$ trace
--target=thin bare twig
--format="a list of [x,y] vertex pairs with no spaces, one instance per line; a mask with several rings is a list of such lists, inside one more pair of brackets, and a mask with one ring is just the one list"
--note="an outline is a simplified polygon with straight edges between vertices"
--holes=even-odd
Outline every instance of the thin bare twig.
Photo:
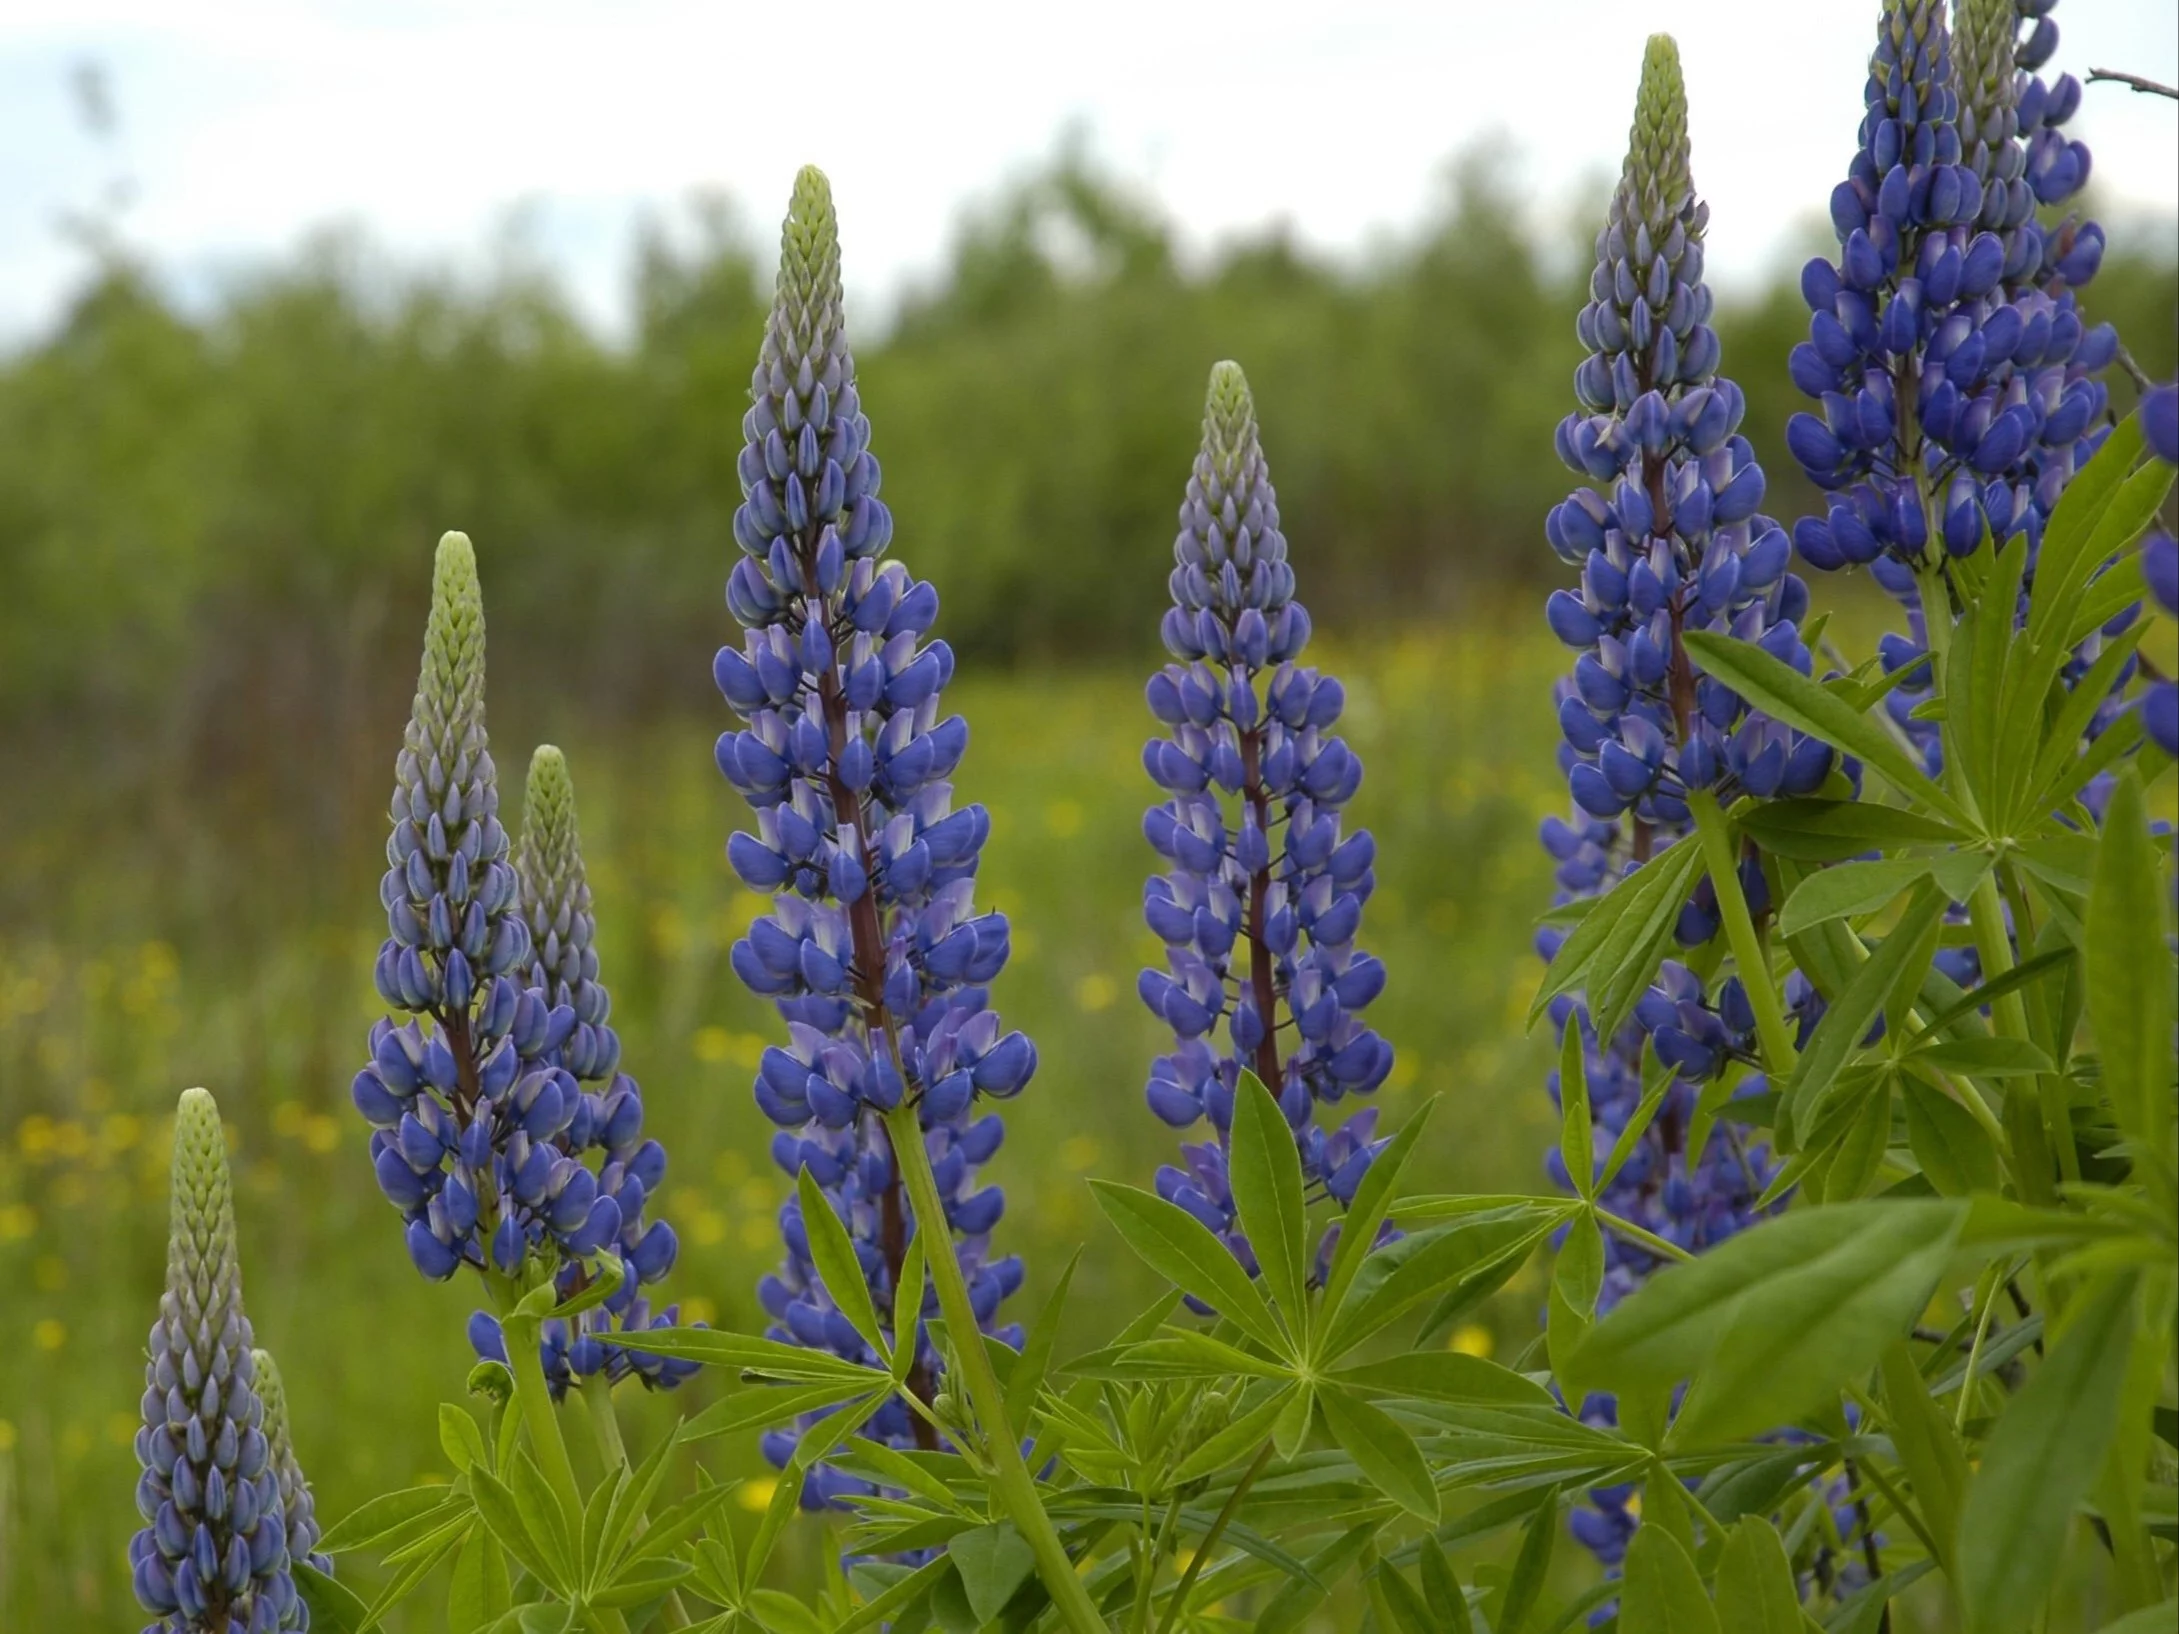
[[2179,89],[2134,74],[2104,69],[2091,69],[2087,76],[2088,84],[2113,83],[2125,85],[2136,93],[2162,96],[2179,101]]

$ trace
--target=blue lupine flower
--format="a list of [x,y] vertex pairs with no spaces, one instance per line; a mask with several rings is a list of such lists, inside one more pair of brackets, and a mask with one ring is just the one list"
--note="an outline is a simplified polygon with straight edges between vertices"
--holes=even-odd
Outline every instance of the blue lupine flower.
[[[1988,532],[2001,540],[2024,530],[2033,545],[2063,486],[2100,440],[2107,395],[2097,376],[2117,352],[2109,325],[2086,326],[2070,294],[2100,262],[2102,232],[2090,223],[2047,232],[2033,217],[2033,202],[2066,197],[2085,172],[2086,152],[2057,133],[2079,95],[2069,78],[2051,90],[2006,68],[2015,17],[2007,0],[1969,0],[1962,10],[1963,60],[1957,76],[1940,0],[1887,0],[1867,87],[1859,150],[1831,202],[1840,257],[1809,262],[1801,286],[1813,314],[1810,338],[1791,354],[1793,380],[1823,408],[1790,421],[1787,444],[1814,483],[1832,494],[1826,518],[1803,518],[1794,535],[1803,558],[1822,570],[1889,560],[1908,570],[1937,553],[1970,554]],[[1895,595],[1912,592],[1910,571],[1878,573]],[[2036,37],[2056,39],[2043,16]]]
[[[2142,546],[2142,566],[2151,602],[2167,618],[2179,618],[2179,543],[2160,527],[2152,531]],[[2167,384],[2144,393],[2139,412],[2145,437],[2151,455],[2169,464],[2179,464],[2179,386]],[[2141,702],[2143,728],[2148,737],[2168,754],[2179,755],[2179,682],[2165,676],[2148,685]]]
[[1223,1236],[1252,1271],[1255,1263],[1237,1226],[1224,1165],[1240,1073],[1250,1070],[1273,1091],[1297,1140],[1307,1180],[1345,1207],[1375,1154],[1373,1110],[1329,1133],[1314,1122],[1317,1108],[1377,1089],[1392,1067],[1392,1048],[1359,1017],[1385,984],[1383,963],[1355,946],[1363,906],[1374,887],[1374,841],[1366,830],[1343,834],[1341,813],[1362,779],[1360,760],[1332,731],[1345,702],[1339,681],[1299,662],[1312,627],[1299,601],[1247,383],[1238,365],[1221,361],[1211,372],[1201,444],[1181,507],[1163,639],[1173,658],[1148,684],[1149,705],[1166,733],[1145,746],[1145,768],[1168,797],[1145,814],[1145,835],[1170,868],[1147,883],[1144,915],[1167,948],[1167,969],[1141,972],[1140,997],[1176,1034],[1176,1048],[1153,1065],[1146,1096],[1153,1112],[1178,1129],[1209,1119],[1213,1139],[1182,1147],[1187,1166],[1161,1169],[1157,1189]]
[[306,1562],[322,1574],[332,1575],[333,1560],[316,1548],[323,1530],[315,1518],[314,1495],[294,1449],[283,1381],[272,1354],[262,1348],[252,1351],[256,1384],[263,1411],[263,1429],[268,1442],[270,1461],[280,1492],[290,1562]]
[[[756,811],[756,830],[731,837],[728,860],[751,890],[778,894],[731,953],[732,968],[754,992],[774,1000],[788,1025],[789,1043],[766,1050],[753,1088],[760,1108],[780,1126],[772,1156],[790,1176],[807,1168],[848,1225],[885,1321],[913,1227],[883,1117],[905,1101],[916,1105],[962,1268],[985,1331],[1018,1340],[1018,1328],[996,1326],[998,1308],[1023,1280],[1019,1259],[992,1256],[988,1236],[1004,1211],[1003,1193],[976,1180],[1004,1133],[996,1116],[975,1117],[977,1097],[1011,1098],[1030,1080],[1037,1054],[1024,1034],[1004,1031],[987,993],[1010,951],[1006,918],[975,910],[972,885],[990,820],[980,804],[953,810],[950,778],[968,742],[965,722],[939,709],[955,660],[944,640],[924,641],[939,610],[935,590],[883,556],[892,534],[843,324],[836,218],[825,176],[812,167],[800,172],[783,230],[777,293],[754,375],[739,472],[745,497],[733,524],[741,550],[726,592],[746,641],[718,652],[714,679],[744,725],[718,739],[718,765]],[[759,1288],[776,1336],[874,1361],[824,1293],[792,1198],[780,1216],[789,1257]],[[870,1433],[894,1442],[928,1437],[928,1427],[895,1400],[872,1421]],[[938,1359],[921,1335],[908,1387],[923,1401],[935,1395]],[[856,1488],[830,1469],[805,1485],[812,1506]],[[767,1452],[782,1461],[793,1437],[768,1437]]]
[[184,1092],[176,1114],[171,1177],[171,1223],[165,1288],[150,1336],[136,1452],[143,1471],[135,1495],[144,1524],[128,1550],[135,1594],[156,1617],[144,1634],[261,1634],[308,1627],[308,1612],[296,1594],[290,1570],[290,1530],[257,1379],[251,1327],[243,1308],[230,1175],[217,1105],[204,1089]]
[[1831,772],[1829,747],[1749,710],[1735,692],[1699,672],[1681,642],[1688,629],[1715,629],[1754,642],[1806,674],[1812,662],[1797,628],[1807,606],[1806,586],[1786,570],[1791,549],[1782,528],[1758,512],[1765,478],[1738,426],[1745,406],[1739,388],[1718,373],[1719,345],[1707,322],[1712,300],[1702,275],[1707,207],[1696,197],[1689,172],[1685,98],[1674,43],[1660,35],[1649,43],[1627,163],[1597,244],[1597,263],[1577,330],[1591,351],[1574,377],[1581,408],[1560,425],[1556,445],[1566,464],[1599,486],[1581,486],[1547,518],[1546,535],[1559,557],[1583,573],[1579,591],[1555,591],[1545,609],[1551,629],[1580,655],[1558,705],[1574,802],[1589,816],[1608,820],[1629,812],[1640,829],[1668,835],[1686,828],[1690,790],[1715,790],[1720,797],[1811,794]]
[[503,826],[484,720],[484,622],[473,551],[465,536],[450,532],[439,543],[419,686],[398,766],[382,898],[391,928],[375,969],[382,998],[417,1017],[401,1027],[382,1019],[370,1033],[371,1061],[354,1080],[351,1098],[374,1129],[370,1149],[381,1188],[406,1217],[410,1254],[425,1276],[444,1280],[465,1264],[521,1280],[534,1257],[551,1273],[620,1242],[626,1223],[614,1194],[573,1150],[576,1119],[596,1116],[556,1058],[579,1027],[574,1008],[523,987],[532,945]]
[[[655,1312],[640,1290],[663,1279],[677,1260],[678,1240],[665,1220],[645,1221],[647,1203],[663,1182],[667,1156],[658,1141],[644,1137],[641,1090],[619,1066],[620,1042],[609,1022],[610,999],[599,973],[591,895],[581,855],[573,787],[562,751],[547,744],[535,750],[525,787],[523,830],[513,856],[531,951],[525,979],[528,994],[554,1017],[573,1016],[572,1024],[547,1029],[559,1040],[538,1052],[531,1070],[551,1073],[557,1093],[574,1110],[556,1144],[571,1157],[597,1152],[596,1194],[616,1205],[621,1226],[608,1248],[621,1262],[622,1282],[606,1302],[571,1320],[548,1319],[541,1339],[547,1384],[556,1397],[585,1377],[600,1373],[613,1383],[632,1374],[649,1387],[670,1388],[695,1372],[696,1364],[629,1351],[614,1336],[676,1325],[677,1305]],[[480,1311],[471,1319],[471,1340],[481,1356],[506,1359],[497,1320]],[[579,1292],[590,1272],[572,1260],[557,1272],[563,1297]]]

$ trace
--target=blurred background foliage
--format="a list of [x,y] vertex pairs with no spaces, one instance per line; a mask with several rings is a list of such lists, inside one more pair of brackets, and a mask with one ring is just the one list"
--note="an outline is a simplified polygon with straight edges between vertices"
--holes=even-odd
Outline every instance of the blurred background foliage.
[[[331,236],[192,305],[111,242],[56,328],[0,357],[0,1459],[0,1628],[123,1627],[131,1612],[121,1549],[134,1524],[130,1435],[164,1244],[164,1118],[187,1083],[217,1091],[237,1139],[252,1314],[286,1365],[302,1449],[330,1515],[437,1466],[431,1403],[460,1395],[469,1291],[421,1283],[372,1180],[346,1093],[370,1018],[385,799],[415,666],[433,540],[458,525],[479,542],[491,632],[491,720],[512,820],[530,744],[558,740],[572,754],[617,1021],[674,1166],[661,1205],[685,1243],[672,1287],[705,1319],[752,1327],[784,1193],[747,1082],[777,1023],[731,979],[723,955],[758,907],[725,869],[721,842],[742,811],[709,762],[724,716],[707,675],[725,615],[740,417],[768,294],[769,251],[717,202],[643,238],[625,337],[588,327],[545,268],[516,257],[481,281],[392,267],[356,237]],[[1540,1186],[1546,1045],[1518,1030],[1537,970],[1528,941],[1551,887],[1534,824],[1563,803],[1547,692],[1565,657],[1543,630],[1536,587],[1557,577],[1539,519],[1569,485],[1550,438],[1567,406],[1589,232],[1535,227],[1498,148],[1455,163],[1434,216],[1357,264],[1320,260],[1275,232],[1197,260],[1153,203],[1068,150],[965,223],[948,265],[861,337],[858,358],[904,560],[939,584],[974,740],[960,788],[995,812],[983,890],[1017,925],[1001,1006],[1040,1040],[1044,1063],[993,1169],[1013,1202],[999,1235],[1031,1260],[1028,1306],[1086,1240],[1077,1306],[1100,1316],[1150,1295],[1144,1273],[1095,1220],[1081,1174],[1146,1181],[1173,1144],[1140,1101],[1157,1032],[1131,991],[1154,947],[1140,924],[1142,695],[1207,365],[1231,355],[1250,369],[1296,564],[1369,774],[1354,813],[1380,836],[1382,885],[1364,931],[1393,974],[1377,1015],[1401,1061],[1380,1099],[1394,1121],[1442,1096],[1418,1177],[1431,1190]],[[1812,504],[1783,454],[1787,352],[1806,324],[1790,273],[1723,306],[1719,325],[1781,520]],[[2088,302],[2157,376],[2175,367],[2173,231],[2122,227]],[[1541,1289],[1523,1283],[1454,1342],[1511,1358],[1534,1336]],[[713,1471],[765,1479],[750,1446],[712,1444]],[[827,1546],[803,1529],[799,1570]]]

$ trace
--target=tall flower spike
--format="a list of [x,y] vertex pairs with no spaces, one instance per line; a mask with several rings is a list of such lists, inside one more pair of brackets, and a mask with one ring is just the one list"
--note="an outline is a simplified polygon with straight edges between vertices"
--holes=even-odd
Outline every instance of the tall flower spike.
[[522,976],[532,953],[484,726],[484,617],[473,549],[465,536],[450,532],[439,543],[417,695],[397,765],[382,896],[390,929],[375,970],[381,997],[415,1017],[402,1027],[383,1019],[370,1032],[370,1061],[352,1084],[352,1099],[374,1130],[370,1148],[380,1187],[405,1217],[411,1257],[426,1276],[443,1280],[465,1265],[522,1282],[600,1252],[623,1236],[622,1210],[583,1161],[569,1131],[586,1106],[558,1057],[579,1023],[573,1007],[525,989]]
[[[756,365],[738,470],[745,498],[733,524],[741,551],[726,592],[746,639],[716,656],[714,680],[744,725],[718,739],[718,766],[755,811],[755,831],[732,835],[728,860],[750,889],[777,895],[730,954],[745,985],[778,1004],[790,1041],[766,1051],[753,1089],[759,1106],[779,1127],[772,1156],[789,1176],[808,1168],[856,1240],[881,1318],[906,1330],[921,1315],[891,1310],[912,1221],[882,1115],[905,1101],[915,1104],[978,1317],[995,1334],[998,1308],[1023,1280],[1019,1259],[991,1257],[989,1235],[1004,1209],[1003,1195],[975,1178],[1004,1134],[997,1116],[975,1117],[977,1098],[1016,1095],[1036,1068],[1036,1052],[1024,1034],[1003,1032],[987,991],[1010,950],[1005,917],[974,910],[973,881],[990,820],[981,805],[953,809],[950,779],[968,743],[966,723],[939,710],[955,661],[945,641],[923,641],[939,610],[935,589],[882,558],[892,534],[844,328],[837,226],[828,183],[814,167],[799,173],[785,222],[776,298]],[[792,1198],[781,1213],[787,1260],[759,1289],[776,1337],[875,1360],[822,1287]],[[901,1445],[932,1442],[927,1426],[896,1399],[872,1419],[869,1433]],[[919,1331],[908,1389],[926,1402],[936,1396],[938,1359]],[[813,1473],[802,1498],[812,1504],[868,1488],[828,1467]],[[783,1462],[794,1437],[767,1436],[767,1454]]]
[[136,1502],[146,1525],[132,1540],[129,1553],[136,1596],[157,1617],[145,1634],[260,1634],[307,1626],[307,1614],[293,1587],[281,1485],[265,1426],[248,1319],[244,1313],[229,1169],[218,1109],[211,1094],[198,1087],[182,1094],[175,1121],[171,1179],[171,1217],[166,1286],[151,1334],[136,1449],[142,1471]]
[[1345,703],[1340,682],[1299,663],[1312,626],[1298,600],[1248,383],[1236,363],[1219,362],[1210,373],[1201,444],[1181,507],[1163,638],[1174,660],[1150,680],[1147,699],[1165,734],[1145,745],[1144,766],[1166,797],[1145,814],[1145,834],[1170,867],[1146,885],[1145,918],[1167,947],[1166,970],[1143,970],[1140,997],[1176,1034],[1176,1048],[1153,1065],[1146,1096],[1153,1113],[1178,1129],[1209,1118],[1212,1140],[1182,1147],[1187,1167],[1161,1169],[1157,1189],[1225,1237],[1245,1266],[1255,1260],[1237,1225],[1225,1164],[1239,1074],[1251,1070],[1273,1091],[1294,1133],[1308,1179],[1345,1206],[1375,1153],[1373,1109],[1331,1134],[1314,1122],[1318,1107],[1378,1088],[1392,1066],[1392,1048],[1358,1018],[1385,984],[1382,962],[1355,947],[1363,905],[1373,889],[1374,841],[1365,830],[1342,837],[1342,811],[1361,783],[1361,762],[1332,731]]
[[[548,1320],[542,1340],[546,1381],[556,1397],[582,1378],[601,1374],[613,1383],[632,1374],[652,1388],[670,1388],[695,1371],[694,1364],[628,1351],[615,1337],[676,1323],[678,1306],[654,1313],[641,1290],[665,1278],[678,1257],[677,1237],[665,1220],[645,1221],[646,1204],[663,1182],[667,1160],[661,1144],[643,1134],[643,1102],[636,1081],[619,1069],[620,1043],[609,1022],[610,998],[600,978],[591,895],[581,855],[574,793],[564,753],[549,744],[535,750],[524,789],[523,827],[514,858],[530,949],[526,997],[554,1017],[573,1018],[553,1028],[559,1039],[538,1052],[535,1068],[552,1073],[556,1091],[574,1111],[553,1145],[566,1158],[599,1155],[594,1197],[611,1200],[619,1214],[619,1231],[607,1246],[622,1261],[622,1285],[607,1301],[572,1320]],[[471,1320],[471,1338],[480,1355],[504,1361],[504,1340],[496,1319],[480,1311]],[[589,1271],[571,1260],[557,1272],[563,1296],[577,1293]]]
[[[2159,525],[2142,545],[2142,568],[2152,606],[2167,620],[2179,617],[2179,543]],[[2139,412],[2150,455],[2169,464],[2179,464],[2179,385],[2166,383],[2144,394]],[[2179,756],[2179,683],[2166,676],[2155,680],[2144,691],[2141,706],[2145,734],[2168,754]]]
[[279,1485],[290,1562],[306,1562],[319,1572],[329,1575],[333,1572],[332,1558],[316,1551],[322,1530],[315,1517],[313,1493],[294,1449],[282,1377],[270,1351],[260,1349],[252,1350],[258,1392],[263,1406],[263,1426],[269,1445],[270,1462]]

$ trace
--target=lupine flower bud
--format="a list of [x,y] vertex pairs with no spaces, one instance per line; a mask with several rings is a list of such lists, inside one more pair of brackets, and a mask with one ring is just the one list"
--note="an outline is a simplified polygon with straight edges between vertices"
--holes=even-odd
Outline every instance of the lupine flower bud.
[[321,1573],[332,1575],[332,1558],[316,1551],[322,1529],[315,1518],[313,1493],[294,1450],[282,1379],[271,1352],[259,1348],[252,1352],[259,1396],[263,1407],[263,1426],[269,1445],[271,1465],[279,1484],[290,1562],[307,1562]]
[[[658,1142],[644,1137],[642,1095],[633,1077],[619,1070],[620,1042],[609,1024],[610,998],[600,978],[592,900],[580,850],[576,805],[565,756],[547,744],[534,752],[525,788],[523,827],[514,857],[530,950],[523,1006],[544,1018],[542,1041],[531,1052],[513,1100],[556,1101],[565,1118],[550,1141],[561,1176],[547,1185],[546,1223],[561,1230],[587,1224],[601,1203],[610,1205],[618,1229],[599,1246],[621,1259],[622,1283],[604,1303],[572,1319],[547,1321],[541,1340],[547,1385],[556,1398],[581,1379],[599,1373],[613,1383],[632,1374],[652,1388],[671,1388],[696,1371],[695,1364],[628,1351],[614,1336],[676,1324],[677,1305],[655,1313],[640,1290],[663,1279],[676,1262],[679,1244],[670,1224],[646,1218],[647,1203],[663,1183],[667,1156]],[[481,1357],[504,1360],[504,1342],[496,1319],[479,1312],[470,1324],[472,1342]],[[556,1272],[563,1297],[577,1293],[591,1272],[579,1262],[565,1261]],[[594,1154],[595,1174],[582,1161]]]
[[1374,886],[1374,843],[1366,831],[1342,832],[1342,809],[1361,783],[1361,763],[1332,731],[1345,699],[1337,680],[1299,662],[1311,628],[1299,601],[1248,386],[1238,365],[1222,361],[1211,373],[1202,441],[1182,506],[1163,637],[1174,659],[1148,686],[1150,708],[1168,733],[1146,746],[1145,768],[1168,797],[1146,814],[1145,834],[1171,867],[1148,883],[1144,914],[1167,947],[1167,969],[1141,972],[1141,998],[1176,1034],[1176,1049],[1154,1063],[1146,1096],[1153,1113],[1179,1129],[1209,1118],[1213,1140],[1182,1148],[1189,1167],[1161,1169],[1157,1189],[1225,1237],[1245,1266],[1255,1263],[1238,1229],[1224,1170],[1239,1074],[1252,1070],[1275,1094],[1297,1139],[1306,1177],[1345,1207],[1375,1151],[1373,1113],[1364,1113],[1330,1136],[1313,1121],[1318,1107],[1375,1090],[1392,1067],[1392,1050],[1358,1015],[1384,986],[1383,964],[1355,946],[1362,908]]
[[175,1120],[166,1288],[151,1333],[136,1451],[142,1468],[136,1503],[146,1524],[129,1545],[133,1584],[139,1601],[157,1616],[145,1634],[257,1634],[307,1627],[307,1614],[293,1586],[281,1479],[267,1432],[248,1320],[243,1308],[230,1175],[217,1106],[208,1091],[193,1088],[182,1095]]
[[[733,530],[743,555],[729,578],[728,602],[747,634],[716,657],[713,678],[743,725],[718,739],[717,764],[755,811],[755,830],[733,836],[727,858],[750,889],[777,894],[729,958],[745,985],[778,1005],[789,1041],[766,1051],[753,1088],[759,1107],[779,1126],[772,1155],[790,1176],[808,1168],[856,1240],[881,1318],[907,1329],[922,1313],[893,1313],[892,1294],[907,1247],[911,1219],[882,1115],[906,1101],[915,1105],[980,1320],[995,1334],[998,1306],[1022,1281],[1020,1261],[989,1254],[1004,1197],[975,1179],[1004,1133],[996,1116],[974,1116],[978,1097],[1011,1098],[1035,1072],[1036,1052],[1024,1035],[1004,1032],[987,993],[1010,951],[1005,917],[975,911],[973,881],[990,820],[981,805],[953,809],[951,778],[967,747],[967,725],[940,707],[955,661],[945,641],[926,639],[939,611],[935,589],[883,558],[893,534],[844,327],[837,224],[825,176],[803,169],[784,224],[776,297],[755,371],[738,469],[744,496]],[[788,1259],[759,1289],[775,1336],[870,1361],[867,1347],[824,1293],[792,1198],[780,1216]],[[929,1430],[897,1399],[879,1412],[865,1433],[908,1446]],[[868,1487],[829,1467],[811,1473],[801,1496],[812,1507]],[[917,1328],[909,1388],[926,1402],[934,1397],[940,1362]],[[783,1463],[795,1436],[767,1436],[766,1454]]]

